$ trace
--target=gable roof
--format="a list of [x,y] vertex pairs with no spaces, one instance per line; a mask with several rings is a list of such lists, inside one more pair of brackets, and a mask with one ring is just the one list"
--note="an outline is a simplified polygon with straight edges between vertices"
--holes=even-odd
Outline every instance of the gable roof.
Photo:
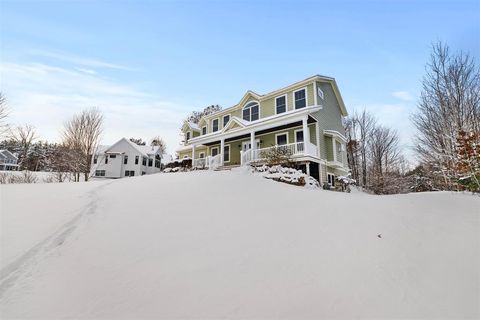
[[235,116],[233,116],[229,121],[226,126],[222,129],[222,132],[224,132],[234,127],[235,126],[243,128],[244,127],[247,125],[244,120],[239,118]]
[[253,97],[249,100],[259,100],[279,95],[281,92],[288,91],[297,87],[304,86],[314,81],[326,82],[331,84],[341,110],[342,116],[347,116],[348,114],[346,107],[343,100],[336,82],[335,78],[321,75],[318,74],[305,79],[281,88],[262,95],[249,90],[245,93],[240,101],[235,105],[230,107],[213,113],[202,117],[206,119],[214,118],[220,114],[232,111],[237,108],[248,102],[248,97]]
[[1,150],[0,151],[0,155],[1,153],[4,158],[12,158],[16,160],[18,160],[18,157],[13,154],[13,153],[8,150],[4,149],[3,149]]
[[153,155],[157,153],[160,147],[156,146],[141,146],[134,143],[124,137],[112,145],[110,146],[99,146],[97,153],[106,153],[119,143],[123,141],[130,145],[131,147],[140,153],[144,156]]
[[[184,121],[184,125],[182,127],[183,130],[185,127],[186,126],[195,131],[201,132],[199,131],[201,131],[198,125],[192,122],[186,121]],[[203,117],[202,118],[203,120]]]

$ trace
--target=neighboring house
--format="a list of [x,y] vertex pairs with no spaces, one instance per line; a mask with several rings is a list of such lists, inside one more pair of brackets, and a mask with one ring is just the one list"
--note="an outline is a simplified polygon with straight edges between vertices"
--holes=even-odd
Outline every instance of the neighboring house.
[[3,170],[11,171],[12,170],[18,170],[18,163],[17,165],[18,158],[14,154],[7,150],[0,150],[0,171]]
[[147,146],[141,146],[134,143],[125,138],[123,138],[111,146],[99,146],[92,158],[91,176],[110,178],[121,178],[156,173],[161,171],[161,156],[159,147]]
[[266,151],[280,147],[288,150],[301,169],[306,173],[318,179],[321,183],[325,182],[333,184],[335,175],[344,175],[348,173],[345,132],[342,122],[344,117],[348,115],[347,111],[334,78],[317,75],[267,94],[261,95],[248,90],[238,104],[218,112],[202,117],[198,124],[184,122],[182,129],[186,139],[184,145],[176,151],[180,159],[191,158],[194,167],[213,167],[251,164],[254,160],[257,163],[264,161]]

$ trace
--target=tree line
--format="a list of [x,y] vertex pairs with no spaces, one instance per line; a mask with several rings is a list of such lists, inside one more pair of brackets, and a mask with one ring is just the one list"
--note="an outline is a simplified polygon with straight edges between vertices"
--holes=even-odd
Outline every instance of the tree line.
[[[92,157],[98,148],[104,129],[104,115],[98,108],[94,107],[82,110],[63,123],[61,134],[61,143],[52,143],[40,140],[35,128],[28,124],[21,126],[11,126],[6,122],[9,112],[4,94],[0,93],[0,149],[6,149],[18,155],[19,170],[56,172],[56,181],[63,182],[69,176],[73,176],[73,181],[81,181],[81,175],[84,181],[88,181],[90,176]],[[157,136],[151,139],[150,145],[159,147],[161,156],[166,153],[166,143],[161,137]],[[132,141],[138,144],[141,139]]]
[[410,119],[416,129],[414,141],[414,150],[419,164],[412,170],[408,170],[399,142],[399,137],[395,130],[379,125],[374,115],[365,111],[353,113],[345,122],[347,141],[347,157],[352,177],[362,187],[374,193],[383,194],[417,191],[440,190],[467,190],[480,193],[480,72],[473,59],[466,53],[451,53],[448,46],[441,43],[433,44],[430,61],[427,65],[426,72],[422,82],[422,90],[417,109]]

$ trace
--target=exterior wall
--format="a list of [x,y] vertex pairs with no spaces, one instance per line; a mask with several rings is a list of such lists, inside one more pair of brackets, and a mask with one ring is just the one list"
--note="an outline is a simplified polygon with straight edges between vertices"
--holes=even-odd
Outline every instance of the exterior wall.
[[[120,153],[115,155],[115,159],[106,154],[97,154],[97,162],[95,165],[92,158],[91,176],[94,176],[96,170],[105,170],[105,178],[120,178],[125,177],[125,171],[135,171],[134,176],[141,176],[143,171],[146,174],[160,172],[160,168],[155,168],[155,155],[150,155],[147,159],[146,166],[143,165],[143,154],[134,148],[127,142],[121,140],[110,148],[109,152]],[[152,166],[148,167],[148,158],[152,158]],[[138,164],[135,164],[135,157],[138,156],[139,158]],[[124,163],[125,156],[128,156],[127,164]],[[105,165],[105,157],[108,156],[108,163]]]
[[319,141],[321,158],[329,161],[333,161],[333,155],[332,138],[323,134],[324,130],[331,130],[338,131],[340,134],[345,135],[345,130],[342,123],[342,118],[341,110],[331,84],[317,81],[317,87],[321,88],[324,94],[324,100],[319,97],[317,92],[314,93],[317,97],[318,104],[323,106],[323,109],[317,112],[316,116],[319,120]]

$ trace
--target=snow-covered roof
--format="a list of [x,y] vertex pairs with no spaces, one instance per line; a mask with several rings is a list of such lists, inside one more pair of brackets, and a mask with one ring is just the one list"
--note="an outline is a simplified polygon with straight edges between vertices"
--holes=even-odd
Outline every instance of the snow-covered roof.
[[144,156],[154,155],[158,152],[159,148],[158,146],[148,146],[138,145],[128,139],[124,138],[123,138],[111,145],[99,145],[97,148],[96,154],[107,153],[113,147],[119,143],[123,141],[124,141],[129,144],[132,148],[136,150]]
[[14,159],[18,160],[18,157],[13,154],[13,153],[8,150],[4,149],[2,149],[0,150],[0,154],[1,154],[3,158],[14,158]]

